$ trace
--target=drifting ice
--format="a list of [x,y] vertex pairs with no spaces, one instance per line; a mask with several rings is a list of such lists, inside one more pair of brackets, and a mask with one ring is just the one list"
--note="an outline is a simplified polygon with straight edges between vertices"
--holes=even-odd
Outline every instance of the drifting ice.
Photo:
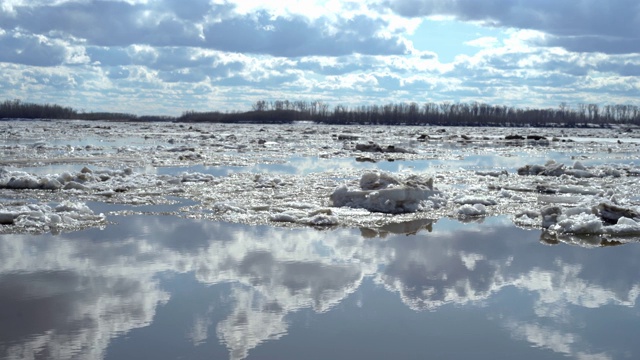
[[542,227],[557,234],[592,235],[610,234],[620,236],[640,235],[640,218],[639,213],[634,209],[628,208],[604,202],[592,207],[582,207],[568,208],[564,209],[559,206],[550,206],[543,208],[541,212],[542,220]]
[[11,206],[0,206],[0,230],[7,225],[24,229],[28,229],[34,231],[40,231],[68,229],[104,224],[107,218],[102,214],[96,214],[85,204],[80,202],[64,201],[54,207],[44,204],[31,204]]
[[440,205],[443,201],[441,192],[433,189],[433,178],[423,178],[413,175],[401,180],[387,173],[367,172],[361,178],[359,183],[360,189],[353,189],[345,185],[339,187],[331,194],[330,199],[334,207],[343,207],[362,208],[373,212],[392,213],[404,213],[429,210]]

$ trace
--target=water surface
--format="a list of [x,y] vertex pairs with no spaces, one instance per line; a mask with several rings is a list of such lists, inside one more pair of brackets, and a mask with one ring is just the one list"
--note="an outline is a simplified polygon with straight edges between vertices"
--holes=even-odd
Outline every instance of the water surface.
[[465,224],[450,220],[422,221],[370,229],[296,230],[264,226],[250,226],[179,218],[174,216],[134,215],[125,217],[115,216],[107,227],[57,235],[0,235],[0,357],[7,360],[28,357],[102,359],[268,359],[338,359],[413,358],[484,359],[503,358],[505,353],[517,359],[615,358],[640,358],[640,344],[629,339],[640,330],[640,312],[636,301],[640,290],[638,243],[590,249],[562,244],[550,246],[540,242],[540,232],[518,229],[502,216]]

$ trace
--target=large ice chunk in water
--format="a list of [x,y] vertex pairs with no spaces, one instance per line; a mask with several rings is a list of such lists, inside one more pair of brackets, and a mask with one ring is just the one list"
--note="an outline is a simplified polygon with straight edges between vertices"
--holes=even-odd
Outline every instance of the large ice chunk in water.
[[433,188],[433,179],[412,175],[404,179],[400,179],[386,173],[372,172],[364,173],[359,182],[359,189],[350,188],[346,185],[339,186],[330,196],[331,204],[336,207],[343,207],[362,208],[373,212],[394,213],[403,213],[429,210],[441,205],[444,200],[441,192]]
[[104,214],[95,214],[85,203],[69,201],[64,201],[53,208],[47,204],[0,205],[0,233],[9,233],[25,231],[38,232],[50,231],[57,232],[61,230],[69,230],[105,224],[106,218]]
[[557,234],[591,234],[595,235],[608,234],[622,236],[640,235],[640,213],[635,209],[625,207],[608,202],[602,202],[597,205],[592,207],[579,206],[571,208],[563,208],[559,206],[547,206],[541,210],[542,222],[542,227]]

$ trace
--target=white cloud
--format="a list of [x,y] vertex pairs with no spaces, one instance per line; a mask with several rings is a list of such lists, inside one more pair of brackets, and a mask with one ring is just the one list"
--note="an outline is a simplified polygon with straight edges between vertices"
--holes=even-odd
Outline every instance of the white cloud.
[[[0,66],[12,69],[10,74],[0,74],[7,82],[1,85],[0,98],[42,99],[84,108],[107,110],[111,104],[102,93],[126,98],[142,89],[156,89],[156,93],[144,95],[150,109],[162,110],[167,114],[178,114],[187,109],[247,110],[258,95],[270,99],[281,97],[291,100],[321,98],[344,104],[439,101],[476,101],[517,106],[557,106],[557,99],[572,104],[587,101],[601,103],[631,102],[639,90],[640,60],[634,45],[620,46],[639,38],[632,4],[621,0],[604,4],[587,1],[592,7],[565,3],[526,3],[492,0],[480,6],[474,1],[406,0],[396,1],[289,0],[282,2],[197,0],[186,6],[179,0],[143,1],[12,1],[2,2],[4,12],[0,12],[0,48]],[[417,50],[409,40],[425,18],[474,23],[474,30],[482,26],[504,29],[500,36],[481,34],[466,37],[451,46],[466,46],[467,50],[445,64],[435,52]],[[64,90],[64,81],[35,82],[33,74],[45,73],[45,67],[60,67],[75,80],[66,83],[77,91],[74,97]],[[218,94],[219,98],[190,97],[190,87],[196,93]],[[567,15],[560,19],[556,14],[575,14],[582,22]],[[139,106],[132,106],[127,112],[141,113]],[[614,19],[608,27],[603,26],[605,19]],[[622,9],[626,9],[619,19],[614,17]],[[27,76],[21,81],[15,81],[21,74]],[[444,39],[451,34],[436,34]]]
[[573,51],[616,53],[634,53],[640,51],[640,25],[639,8],[634,0],[616,0],[604,2],[596,0],[573,2],[525,2],[513,0],[492,0],[480,2],[473,0],[450,1],[444,0],[401,0],[385,2],[387,6],[399,14],[407,17],[442,16],[464,21],[479,21],[491,26],[533,30],[539,31],[549,35],[543,44],[564,47]]
[[468,41],[463,44],[465,44],[471,46],[483,48],[489,48],[493,47],[498,43],[498,39],[494,37],[492,37],[486,36],[488,37],[483,37]]

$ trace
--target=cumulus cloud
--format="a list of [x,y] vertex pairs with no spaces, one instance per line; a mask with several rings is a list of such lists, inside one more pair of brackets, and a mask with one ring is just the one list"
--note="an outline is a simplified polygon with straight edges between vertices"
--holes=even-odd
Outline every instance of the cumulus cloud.
[[[108,110],[114,104],[106,101],[105,93],[125,105],[133,95],[146,98],[150,108],[177,115],[186,109],[205,110],[244,110],[259,99],[322,99],[332,104],[358,105],[389,102],[476,101],[513,106],[556,106],[558,102],[629,102],[640,86],[632,79],[640,73],[638,7],[630,1],[597,2],[519,2],[511,0],[470,1],[419,0],[315,1],[286,0],[282,2],[194,0],[187,7],[179,0],[80,0],[35,1],[13,0],[2,2],[0,14],[0,97],[51,101],[77,107]],[[412,43],[417,25],[426,18],[444,18],[475,23],[477,29],[491,27],[495,31],[467,36],[451,43],[466,49],[446,63],[440,62],[438,50]],[[139,105],[124,111],[141,113]],[[46,79],[54,74],[65,74],[53,81]],[[68,89],[75,89],[74,97],[69,97]],[[445,38],[451,34],[435,34]],[[155,90],[144,94],[139,90]]]
[[171,45],[175,44],[190,45],[196,44],[200,31],[194,23],[147,5],[143,4],[132,4],[120,1],[91,1],[89,2],[68,2],[56,5],[32,6],[22,6],[14,8],[15,15],[7,15],[0,17],[0,25],[4,28],[21,28],[37,34],[44,34],[53,33],[85,40],[91,44],[101,46],[123,46],[134,44]]
[[[394,38],[384,38],[376,33],[387,25],[383,21],[360,16],[350,19],[341,19],[334,24],[325,18],[311,20],[301,17],[284,18],[280,17],[273,19],[269,13],[260,12],[257,14],[249,15],[211,24],[205,27],[204,34],[206,44],[210,47],[226,51],[237,52],[262,53],[277,56],[288,56],[292,57],[314,55],[336,56],[354,53],[371,54],[401,54],[408,50],[398,37]],[[228,34],[235,34],[231,38]]]
[[620,0],[606,1],[590,0],[575,2],[555,1],[544,1],[491,0],[487,1],[463,0],[456,1],[440,0],[400,0],[398,1],[386,1],[386,5],[399,14],[408,17],[436,16],[441,15],[450,16],[463,21],[479,21],[488,26],[538,30],[550,35],[544,44],[550,46],[559,46],[575,51],[615,53],[632,53],[640,51],[640,5],[635,0]]
[[0,34],[0,48],[4,49],[0,54],[0,62],[18,63],[20,64],[38,66],[54,66],[63,64],[67,58],[67,49],[65,45],[58,41],[52,41],[44,36],[25,34],[15,31]]
[[0,15],[0,26],[7,29],[20,28],[36,34],[57,34],[83,40],[90,45],[124,47],[135,44],[143,44],[155,46],[195,46],[234,52],[265,54],[276,56],[290,56],[323,55],[335,56],[354,53],[375,54],[403,54],[408,48],[398,35],[391,36],[385,31],[389,24],[382,19],[359,15],[350,18],[326,17],[311,19],[301,15],[277,16],[263,10],[255,13],[241,14],[233,12],[234,6],[230,4],[212,4],[208,1],[189,2],[189,7],[175,0],[133,4],[121,1],[94,1],[85,2],[67,2],[55,5],[15,6],[12,13]]

